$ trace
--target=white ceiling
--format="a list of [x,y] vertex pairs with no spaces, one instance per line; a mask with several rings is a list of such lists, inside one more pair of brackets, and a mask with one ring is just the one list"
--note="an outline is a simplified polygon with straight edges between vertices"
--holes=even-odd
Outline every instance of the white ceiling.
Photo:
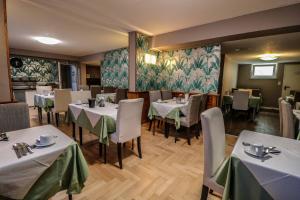
[[[275,62],[300,62],[300,32],[295,33],[291,33],[262,37],[232,41],[222,43],[222,51],[231,57],[231,58],[240,63],[260,63],[264,62],[259,59],[259,56],[266,53],[271,53],[278,54],[278,58]],[[269,60],[265,62],[270,62]]]
[[[181,29],[226,19],[260,11],[289,5],[300,2],[300,0],[253,0],[249,1],[233,0],[148,0],[57,0],[7,0],[8,18],[9,43],[11,48],[22,49],[77,56],[83,56],[113,49],[127,46],[128,42],[127,32],[132,31],[139,31],[151,35],[155,35]],[[31,36],[47,36],[54,37],[64,42],[62,44],[51,46],[44,45],[32,40]]]

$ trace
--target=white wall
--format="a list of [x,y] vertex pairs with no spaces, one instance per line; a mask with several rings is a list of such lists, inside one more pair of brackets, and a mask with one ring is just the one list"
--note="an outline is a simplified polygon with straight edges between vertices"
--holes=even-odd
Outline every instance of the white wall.
[[224,95],[226,91],[231,91],[231,89],[236,87],[237,83],[238,73],[238,63],[229,56],[227,55],[225,55],[224,69],[223,74],[223,83],[222,92],[222,96]]

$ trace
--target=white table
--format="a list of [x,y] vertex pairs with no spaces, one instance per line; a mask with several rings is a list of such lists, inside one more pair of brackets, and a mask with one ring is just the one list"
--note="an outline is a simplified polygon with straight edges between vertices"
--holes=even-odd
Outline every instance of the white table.
[[151,104],[162,118],[166,118],[167,115],[173,110],[177,108],[179,108],[181,112],[185,115],[186,115],[187,111],[186,109],[188,104],[188,102],[187,102],[180,104],[176,103],[176,100],[172,100],[174,99],[170,100],[166,100],[161,102],[152,102]]
[[[240,135],[237,141],[233,150],[232,155],[240,159],[242,163],[246,165],[246,166],[254,176],[260,185],[269,193],[272,198],[277,199],[286,199],[293,200],[300,199],[300,192],[299,188],[300,184],[300,142],[296,140],[275,136],[249,131],[243,131]],[[242,142],[255,143],[260,143],[266,146],[274,146],[282,151],[279,155],[271,154],[269,158],[264,160],[255,158],[248,155],[244,152],[244,148]]]
[[47,119],[49,125],[50,123],[50,112],[54,105],[54,95],[49,94],[47,95],[39,94],[35,94],[34,97],[34,106],[38,107],[39,122],[42,123],[42,109],[44,109],[47,113]]
[[[52,125],[46,125],[37,127],[20,130],[9,132],[7,134],[9,141],[0,143],[0,194],[7,197],[14,199],[22,199],[27,193],[32,186],[36,181],[43,173],[58,157],[66,148],[74,142],[74,141]],[[36,140],[39,136],[45,134],[57,137],[55,139],[56,143],[50,147],[37,149],[33,149],[34,153],[32,154],[28,154],[18,159],[12,147],[12,145],[16,143],[23,142],[27,143],[30,145],[34,144]]]

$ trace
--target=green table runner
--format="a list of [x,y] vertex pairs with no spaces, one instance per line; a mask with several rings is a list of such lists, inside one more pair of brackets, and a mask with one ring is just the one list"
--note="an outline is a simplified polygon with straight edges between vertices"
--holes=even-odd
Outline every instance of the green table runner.
[[224,190],[222,200],[253,200],[258,199],[269,200],[273,199],[269,194],[259,183],[254,176],[249,170],[243,163],[240,159],[234,156],[232,156],[226,160],[224,165],[218,171],[215,176],[216,178],[216,182],[220,185],[224,186]]
[[[80,193],[83,187],[88,175],[88,166],[84,157],[76,142],[72,143],[57,159],[39,178],[34,184],[31,188],[27,194],[24,199],[27,200],[35,200],[48,199],[53,196],[60,191],[67,190],[67,194],[76,194]],[[0,199],[8,199],[6,198],[0,196]]]
[[101,117],[95,126],[93,127],[84,110],[85,109],[82,109],[77,119],[76,120],[71,110],[69,109],[68,113],[69,115],[69,120],[70,120],[79,126],[88,130],[92,133],[99,137],[99,142],[103,144],[109,145],[109,138],[108,136],[116,131],[116,123],[114,119],[108,116],[101,116]]
[[[180,127],[180,108],[175,108],[169,112],[166,117],[166,118],[171,119],[173,119],[175,121],[175,125],[176,129],[179,129]],[[151,121],[154,117],[155,116],[160,116],[156,109],[155,109],[151,104],[148,112],[148,116]]]

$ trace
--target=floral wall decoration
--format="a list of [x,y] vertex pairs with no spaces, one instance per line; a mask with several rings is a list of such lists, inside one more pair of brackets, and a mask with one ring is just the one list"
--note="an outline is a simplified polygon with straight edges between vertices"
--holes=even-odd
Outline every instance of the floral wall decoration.
[[[149,51],[149,37],[142,34],[137,34],[137,78],[136,87],[138,91],[156,90],[163,89],[187,92],[200,92],[204,93],[211,92],[218,92],[218,85],[220,70],[220,45],[209,46],[196,48],[158,52]],[[143,61],[146,53],[158,56],[156,64],[148,64]]]
[[122,49],[118,49],[110,51],[105,53],[103,63],[102,61],[101,70],[101,82],[102,86],[107,87],[128,88],[128,49],[126,48],[120,48]]
[[11,73],[12,77],[35,77],[37,81],[42,82],[58,82],[58,65],[56,60],[51,60],[39,58],[20,56],[10,56],[13,57],[17,57],[21,59],[24,65],[20,68],[15,68],[11,66]]

